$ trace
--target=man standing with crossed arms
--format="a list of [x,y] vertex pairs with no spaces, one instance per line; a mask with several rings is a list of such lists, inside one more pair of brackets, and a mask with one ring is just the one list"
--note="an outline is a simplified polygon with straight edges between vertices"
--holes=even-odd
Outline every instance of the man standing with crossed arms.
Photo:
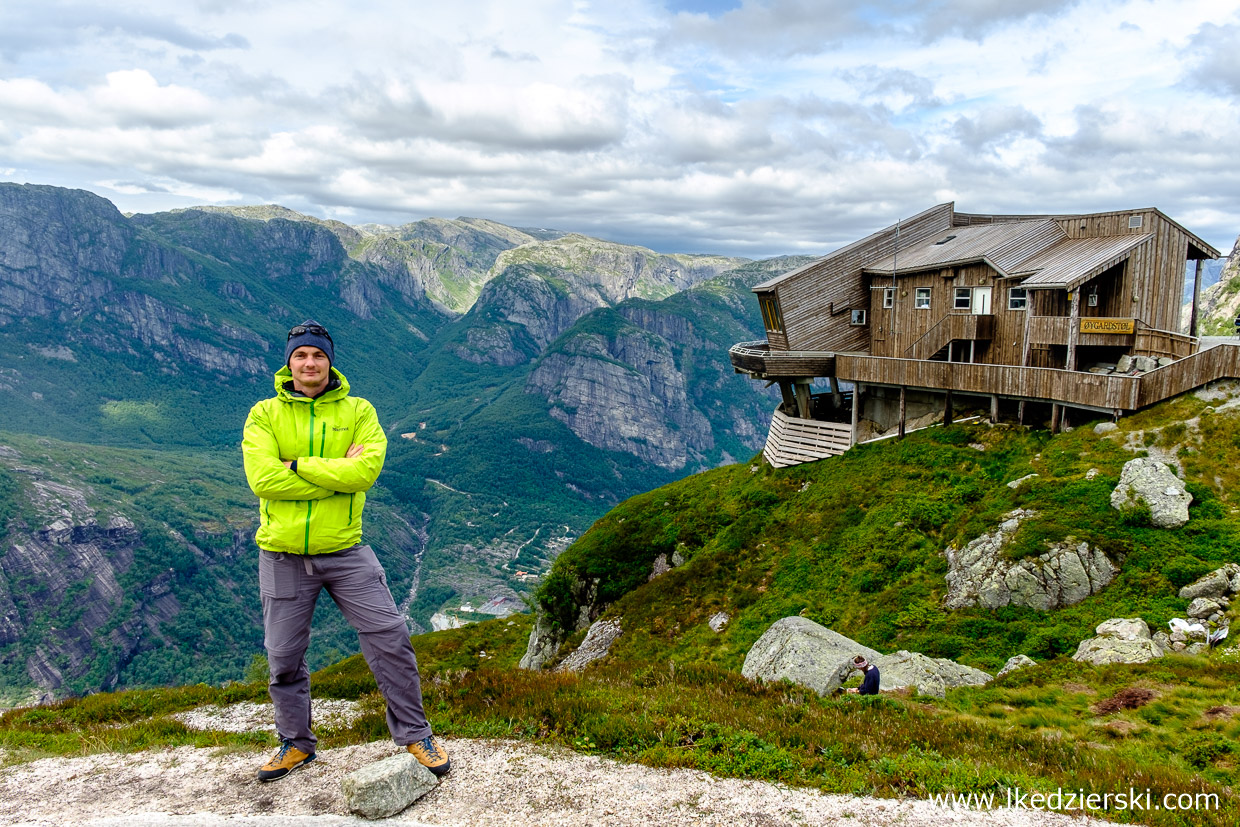
[[269,687],[281,749],[257,774],[260,781],[275,781],[315,759],[316,739],[312,731],[308,668],[305,659],[314,609],[320,591],[325,588],[359,636],[362,652],[387,703],[387,721],[392,738],[438,776],[447,773],[451,765],[445,750],[432,733],[423,709],[418,667],[405,622],[387,587],[385,573],[370,546],[361,544],[365,493],[379,477],[388,444],[371,403],[349,394],[349,382],[334,366],[334,344],[326,329],[310,319],[290,329],[285,348],[286,364],[275,373],[275,396],[257,403],[250,411],[243,433],[243,455],[247,481],[260,501],[259,578],[270,679]]

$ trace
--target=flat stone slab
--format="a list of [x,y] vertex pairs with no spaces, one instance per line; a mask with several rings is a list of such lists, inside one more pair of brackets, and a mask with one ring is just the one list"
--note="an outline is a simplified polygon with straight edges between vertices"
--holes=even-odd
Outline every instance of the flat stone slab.
[[437,786],[438,778],[409,753],[403,753],[366,765],[342,779],[341,786],[346,804],[351,812],[369,819],[387,818],[400,812]]

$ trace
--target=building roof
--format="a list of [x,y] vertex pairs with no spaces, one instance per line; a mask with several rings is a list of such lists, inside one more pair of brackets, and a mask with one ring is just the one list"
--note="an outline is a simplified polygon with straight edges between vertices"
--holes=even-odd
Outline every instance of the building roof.
[[1128,257],[1138,247],[1154,237],[1152,233],[1094,238],[1064,239],[1022,262],[1011,275],[1027,275],[1021,282],[1022,286],[1032,289],[1058,288],[1071,290]]
[[1067,237],[1055,221],[1041,220],[953,227],[924,242],[867,264],[863,271],[870,275],[902,274],[985,261],[1002,275],[1007,275],[1024,260]]

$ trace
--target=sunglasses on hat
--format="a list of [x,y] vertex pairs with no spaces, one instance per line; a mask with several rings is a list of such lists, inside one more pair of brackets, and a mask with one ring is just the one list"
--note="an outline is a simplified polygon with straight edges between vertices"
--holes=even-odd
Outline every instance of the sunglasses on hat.
[[290,329],[287,336],[286,341],[293,338],[307,333],[324,337],[334,345],[334,341],[326,329],[320,325],[297,325]]

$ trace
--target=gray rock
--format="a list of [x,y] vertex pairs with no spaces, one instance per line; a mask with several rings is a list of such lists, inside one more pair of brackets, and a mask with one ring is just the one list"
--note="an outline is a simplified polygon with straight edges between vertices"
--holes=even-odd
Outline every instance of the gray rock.
[[859,654],[874,663],[881,657],[880,653],[803,617],[793,616],[776,621],[754,644],[746,656],[741,673],[751,680],[774,681],[784,679],[813,690],[822,697],[837,689],[850,672],[852,658]]
[[950,545],[944,552],[950,566],[946,578],[949,591],[944,601],[945,608],[956,609],[977,605],[993,609],[1011,604],[1046,611],[1075,604],[1100,591],[1112,581],[1119,570],[1102,551],[1074,541],[1050,545],[1044,554],[1014,562],[1003,558],[1001,551],[1023,521],[1037,515],[1033,512],[1019,509],[1009,513],[994,533],[983,535],[971,541],[961,550]]
[[721,611],[712,616],[708,622],[709,627],[716,633],[721,632],[730,620],[729,614]]
[[1147,372],[1155,369],[1158,365],[1157,361],[1153,358],[1146,356],[1135,356],[1133,359],[1133,368],[1140,372]]
[[1157,357],[1156,362],[1159,367],[1165,367],[1174,364],[1175,360],[1170,357],[1163,356],[1161,357]]
[[921,653],[900,650],[890,655],[881,656],[873,661],[880,671],[880,689],[885,691],[912,686],[921,694],[945,697],[945,689],[963,686],[983,685],[994,678],[989,673],[959,664],[949,659],[930,657]]
[[1129,355],[1123,355],[1117,360],[1116,367],[1116,371],[1119,373],[1127,373],[1133,368],[1133,357]]
[[1103,422],[1096,425],[1093,430],[1095,434],[1101,435],[1118,430],[1118,425],[1113,422]]
[[1013,480],[1007,483],[1007,487],[1014,489],[1019,488],[1022,484],[1039,476],[1037,473],[1031,473],[1015,480]]
[[1125,462],[1119,483],[1111,495],[1111,506],[1117,509],[1123,509],[1137,503],[1144,503],[1150,510],[1152,524],[1164,528],[1176,528],[1188,523],[1188,508],[1193,496],[1186,492],[1184,484],[1166,464],[1141,457]]
[[350,811],[368,819],[387,818],[400,812],[437,786],[438,780],[432,772],[421,764],[410,753],[402,753],[365,766],[342,779],[341,785],[347,807]]
[[538,671],[555,656],[564,641],[564,632],[555,626],[545,614],[539,612],[536,616],[535,622],[530,634],[526,652],[519,663],[519,668]]
[[1180,599],[1193,600],[1200,597],[1218,598],[1237,593],[1240,583],[1236,581],[1240,576],[1240,565],[1230,563],[1204,576],[1180,589],[1179,594]]
[[1022,654],[1011,657],[1000,670],[995,677],[1000,677],[1014,671],[1036,665],[1036,661],[1025,655]]
[[[1126,619],[1112,619],[1105,621],[1096,628],[1097,637],[1082,641],[1073,657],[1074,660],[1100,665],[1115,663],[1144,663],[1164,656],[1168,648],[1160,641],[1152,638],[1148,625],[1140,618]],[[1172,644],[1172,648],[1183,644]]]
[[1195,619],[1207,619],[1219,612],[1222,607],[1220,602],[1216,599],[1205,597],[1197,597],[1191,601],[1186,611],[1187,617]]
[[557,667],[557,671],[580,671],[590,664],[606,656],[615,640],[622,634],[621,619],[600,620],[591,625],[582,644]]
[[668,572],[672,569],[672,565],[669,563],[667,554],[660,554],[653,561],[650,575],[648,577],[648,582],[652,581],[657,578]]

